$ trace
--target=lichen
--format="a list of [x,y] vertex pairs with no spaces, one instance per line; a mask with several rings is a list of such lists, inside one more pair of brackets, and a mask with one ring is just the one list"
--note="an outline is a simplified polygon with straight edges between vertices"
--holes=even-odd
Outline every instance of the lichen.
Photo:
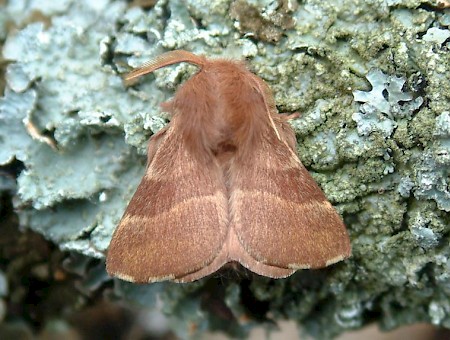
[[374,132],[379,132],[386,138],[390,137],[397,126],[395,119],[396,117],[403,118],[411,118],[414,112],[419,109],[423,102],[423,98],[419,96],[414,97],[412,93],[402,90],[406,80],[399,77],[389,77],[379,70],[372,70],[367,74],[367,78],[373,88],[369,92],[357,90],[353,92],[355,102],[363,102],[358,111],[352,115],[357,124],[357,130],[360,135],[368,135]]
[[[16,188],[7,180],[0,180],[0,191],[16,191],[15,204],[22,228],[31,228],[57,244],[62,249],[102,260],[114,229],[145,170],[146,141],[168,121],[159,107],[196,68],[183,64],[163,69],[127,89],[123,86],[120,75],[165,50],[181,48],[212,57],[248,58],[249,67],[271,86],[280,112],[300,112],[300,117],[290,122],[297,133],[299,157],[345,220],[352,241],[353,257],[328,269],[298,272],[288,279],[278,280],[228,273],[184,285],[167,283],[140,287],[114,280],[114,295],[154,307],[159,300],[179,337],[195,337],[207,330],[221,330],[240,338],[261,323],[270,330],[271,320],[294,319],[308,334],[325,339],[376,320],[385,330],[419,320],[450,328],[450,250],[449,245],[450,115],[449,13],[423,1],[381,0],[370,3],[347,0],[339,2],[309,1],[290,6],[291,1],[162,0],[146,8],[128,7],[126,0],[96,2],[67,0],[60,2],[47,2],[36,7],[37,2],[10,1],[0,13],[0,38],[6,37],[2,52],[9,63],[5,76],[6,88],[0,103],[0,164],[6,172],[11,162],[21,162]],[[87,279],[85,290],[93,290],[109,281],[100,262],[92,271],[83,272]],[[46,17],[45,22],[28,23],[37,9]],[[258,18],[255,26],[245,26],[249,10]],[[7,32],[6,21],[12,21],[21,29]]]
[[232,2],[230,9],[230,15],[235,21],[235,25],[243,35],[250,35],[261,41],[272,43],[278,42],[282,38],[284,31],[294,27],[295,21],[292,17],[292,14],[295,10],[297,6],[295,2],[290,0],[271,1],[261,2],[254,2],[242,0],[237,0]]

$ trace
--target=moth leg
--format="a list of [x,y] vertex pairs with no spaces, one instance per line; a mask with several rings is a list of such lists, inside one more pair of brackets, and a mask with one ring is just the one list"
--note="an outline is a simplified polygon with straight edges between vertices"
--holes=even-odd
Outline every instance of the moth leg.
[[278,126],[278,131],[280,132],[281,138],[289,147],[294,153],[296,152],[297,140],[295,134],[293,130],[287,121],[291,119],[296,117],[293,116],[299,113],[294,113],[288,116],[277,115],[274,120],[276,125]]
[[160,104],[160,108],[165,112],[168,113],[172,113],[173,111],[173,102],[172,100],[168,100],[170,101],[163,102]]
[[167,131],[169,127],[169,125],[168,125],[162,129],[152,136],[151,137],[149,141],[148,147],[147,158],[147,168],[149,167],[162,141],[163,141]]
[[301,112],[296,112],[289,114],[282,112],[284,113],[279,113],[283,119],[287,121],[290,120],[297,118],[299,118],[301,114],[299,113]]

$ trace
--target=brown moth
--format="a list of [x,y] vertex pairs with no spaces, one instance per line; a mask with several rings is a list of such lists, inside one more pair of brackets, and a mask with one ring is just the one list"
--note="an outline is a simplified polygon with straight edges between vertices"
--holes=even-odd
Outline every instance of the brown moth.
[[273,278],[284,278],[301,269],[325,267],[349,257],[351,253],[350,241],[342,220],[296,155],[296,138],[287,121],[289,117],[278,114],[271,91],[263,80],[250,72],[242,62],[221,59],[213,60],[181,50],[166,53],[146,63],[126,76],[126,82],[174,63],[186,62],[199,66],[199,71],[181,86],[172,100],[161,105],[172,115],[171,123],[150,138],[148,149],[148,161],[146,173],[129,204],[113,236],[107,255],[107,270],[110,275],[129,281],[143,283],[170,280],[185,282],[197,280],[217,271],[228,262],[237,262],[257,274]]

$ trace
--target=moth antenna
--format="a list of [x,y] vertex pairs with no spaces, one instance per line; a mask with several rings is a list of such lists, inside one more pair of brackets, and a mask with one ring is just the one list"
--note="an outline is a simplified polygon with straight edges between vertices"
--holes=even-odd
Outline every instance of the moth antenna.
[[152,72],[160,68],[168,66],[174,64],[183,62],[187,62],[195,65],[201,68],[205,65],[206,61],[205,57],[196,55],[190,52],[183,50],[176,50],[164,53],[146,62],[139,67],[127,74],[124,78],[125,84],[128,85],[135,79],[141,76]]
[[282,140],[279,133],[272,116],[271,113],[276,111],[276,108],[271,91],[267,85],[261,80],[258,78],[252,75],[252,79],[255,84],[257,88],[258,92],[260,92],[263,98],[263,100],[270,123],[275,131],[277,137],[280,141]]

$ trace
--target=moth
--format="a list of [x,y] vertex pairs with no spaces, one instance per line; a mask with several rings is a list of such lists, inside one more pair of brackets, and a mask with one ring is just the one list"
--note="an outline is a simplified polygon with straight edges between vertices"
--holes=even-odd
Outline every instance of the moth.
[[300,161],[296,153],[296,140],[294,132],[287,121],[290,117],[278,113],[271,90],[262,79],[249,71],[243,62],[220,59],[211,59],[180,50],[164,53],[126,75],[127,82],[166,66],[186,62],[197,66],[200,70],[180,87],[172,100],[162,104],[164,110],[171,114],[171,121],[166,127],[151,137],[148,147],[148,160],[145,174],[113,235],[107,254],[107,270],[109,274],[127,281],[142,283],[170,280],[181,282],[190,282],[214,273],[229,262],[237,262],[257,274],[272,278],[284,278],[301,269],[326,267],[350,256],[351,246],[343,221]]

